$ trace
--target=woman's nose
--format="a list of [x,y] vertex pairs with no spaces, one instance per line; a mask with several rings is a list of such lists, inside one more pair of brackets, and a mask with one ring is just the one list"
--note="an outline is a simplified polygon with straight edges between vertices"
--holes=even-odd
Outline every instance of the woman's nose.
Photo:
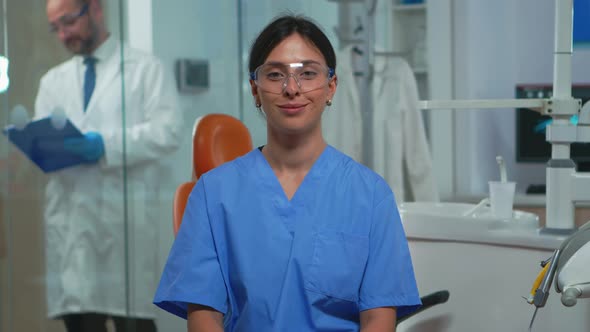
[[286,79],[283,90],[285,94],[290,95],[294,95],[298,93],[299,93],[300,88],[299,83],[294,75],[295,74],[290,74]]

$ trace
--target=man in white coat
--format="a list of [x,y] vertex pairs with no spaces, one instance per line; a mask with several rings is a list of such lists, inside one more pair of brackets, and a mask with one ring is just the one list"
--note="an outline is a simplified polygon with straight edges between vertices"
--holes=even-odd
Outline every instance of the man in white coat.
[[83,138],[65,140],[64,145],[67,150],[85,159],[86,163],[51,173],[47,187],[45,212],[47,292],[48,317],[63,319],[68,331],[106,331],[105,321],[112,317],[117,331],[156,331],[152,299],[159,274],[157,270],[158,188],[165,180],[161,172],[160,161],[179,146],[182,116],[177,106],[174,88],[165,78],[163,65],[154,57],[122,45],[108,30],[105,24],[103,4],[98,0],[46,0],[46,10],[50,26],[64,46],[74,55],[71,59],[51,69],[41,80],[35,106],[35,118],[51,116],[55,109],[62,109],[69,120],[85,134]]

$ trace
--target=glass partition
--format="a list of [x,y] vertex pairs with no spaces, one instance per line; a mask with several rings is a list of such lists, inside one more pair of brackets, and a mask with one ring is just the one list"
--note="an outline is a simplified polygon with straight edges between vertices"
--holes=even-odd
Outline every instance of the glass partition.
[[[45,295],[46,290],[45,275],[45,238],[43,218],[44,189],[48,177],[35,166],[2,135],[0,139],[0,212],[0,331],[60,331],[60,324],[47,319]],[[21,122],[33,117],[35,98],[41,76],[52,66],[66,59],[66,52],[56,43],[48,28],[44,2],[32,0],[16,1],[1,0],[0,5],[0,56],[8,60],[8,67],[0,76],[9,77],[9,85],[4,85],[4,91],[0,95],[0,124],[3,128],[12,122]]]
[[[104,327],[104,331],[113,331],[127,325],[127,331],[150,331],[151,324],[143,320],[127,320],[123,317],[150,317],[153,281],[145,275],[155,275],[155,254],[143,256],[147,240],[152,247],[156,231],[145,233],[149,226],[144,223],[157,207],[151,189],[143,185],[148,177],[156,177],[157,172],[145,164],[135,162],[142,145],[134,140],[138,133],[150,131],[144,124],[148,116],[141,116],[150,99],[137,97],[136,88],[151,77],[139,81],[135,73],[151,69],[135,54],[122,47],[125,6],[122,1],[30,0],[0,0],[0,126],[5,130],[0,139],[0,332],[33,331],[66,332],[66,320],[72,331],[78,323]],[[86,60],[86,53],[94,56],[94,63]],[[155,160],[156,156],[144,153],[147,159]],[[145,265],[152,266],[143,273],[141,268]],[[146,285],[151,289],[143,290],[137,285]],[[135,107],[134,112],[127,112],[126,107]],[[155,78],[160,72],[152,69]],[[136,245],[143,241],[143,248]]]

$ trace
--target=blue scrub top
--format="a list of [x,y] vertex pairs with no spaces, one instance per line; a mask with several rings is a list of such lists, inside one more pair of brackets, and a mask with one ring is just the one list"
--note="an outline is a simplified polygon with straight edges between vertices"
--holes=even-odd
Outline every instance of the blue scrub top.
[[214,169],[200,178],[189,198],[181,226],[168,258],[154,301],[159,307],[183,318],[187,318],[187,303],[193,303],[211,307],[223,313],[226,331],[359,331],[359,311],[386,306],[397,307],[398,318],[410,313],[420,305],[410,254],[392,191],[380,176],[328,145],[306,176],[292,199],[288,200],[277,178],[259,149]]

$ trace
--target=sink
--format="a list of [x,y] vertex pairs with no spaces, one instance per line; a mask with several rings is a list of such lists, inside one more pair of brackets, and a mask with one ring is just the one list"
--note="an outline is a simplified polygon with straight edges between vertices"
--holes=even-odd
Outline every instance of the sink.
[[489,229],[535,229],[539,228],[539,217],[535,214],[523,211],[514,210],[511,219],[501,219],[493,215],[486,198],[477,204],[446,202],[437,203],[429,202],[404,202],[399,205],[399,211],[405,227],[422,226],[436,229],[440,227],[444,231],[451,231],[458,228],[464,231],[472,230],[477,231]]

